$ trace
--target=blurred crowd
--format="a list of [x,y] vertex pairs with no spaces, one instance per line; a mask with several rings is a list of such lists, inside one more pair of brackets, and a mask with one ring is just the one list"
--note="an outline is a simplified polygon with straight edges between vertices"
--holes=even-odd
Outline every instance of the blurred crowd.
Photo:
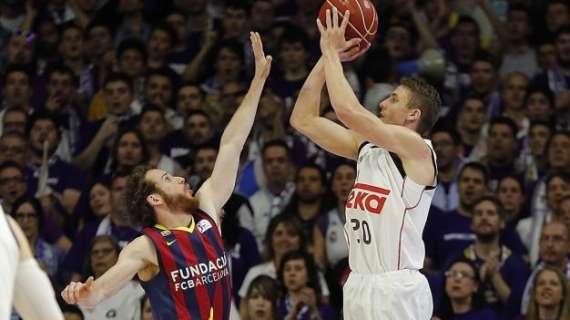
[[[122,247],[141,232],[129,222],[124,197],[126,177],[135,166],[145,163],[186,178],[195,191],[211,175],[221,133],[247,91],[253,70],[248,31],[257,30],[275,62],[259,106],[253,130],[241,156],[235,191],[225,206],[221,231],[231,261],[234,319],[341,319],[342,310],[342,285],[349,273],[344,226],[344,209],[356,177],[356,164],[329,154],[290,127],[288,119],[297,94],[320,53],[316,20],[323,0],[0,0],[0,194],[3,210],[18,221],[57,293],[67,282],[100,276],[115,264]],[[439,183],[424,232],[426,255],[424,273],[428,278],[434,300],[434,319],[570,319],[570,3],[565,0],[389,0],[374,1],[381,23],[372,48],[357,60],[345,65],[345,75],[365,107],[372,113],[404,76],[421,76],[439,89],[444,103],[440,120],[429,137],[436,151]],[[61,304],[67,319],[152,319],[151,308],[136,278],[130,284],[92,310]],[[324,90],[321,101],[321,115],[338,122]]]

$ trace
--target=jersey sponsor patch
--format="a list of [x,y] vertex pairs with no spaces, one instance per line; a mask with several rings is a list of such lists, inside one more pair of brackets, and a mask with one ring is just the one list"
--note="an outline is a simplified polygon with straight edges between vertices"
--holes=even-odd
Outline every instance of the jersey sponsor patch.
[[209,229],[212,228],[212,224],[207,220],[204,219],[204,220],[199,221],[197,224],[197,228],[200,233],[203,233]]
[[346,208],[352,208],[360,210],[366,212],[374,214],[380,214],[382,210],[385,203],[387,197],[390,193],[390,190],[367,184],[363,183],[357,183],[354,187],[350,194],[346,204]]

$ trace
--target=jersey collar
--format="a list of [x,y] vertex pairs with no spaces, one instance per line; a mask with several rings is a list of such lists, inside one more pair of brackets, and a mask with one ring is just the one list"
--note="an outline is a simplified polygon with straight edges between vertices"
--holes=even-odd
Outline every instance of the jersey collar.
[[190,225],[185,227],[184,226],[176,227],[170,229],[166,227],[161,224],[155,224],[154,227],[163,231],[171,231],[175,230],[180,231],[184,231],[190,233],[192,233],[195,228],[195,221],[193,216]]

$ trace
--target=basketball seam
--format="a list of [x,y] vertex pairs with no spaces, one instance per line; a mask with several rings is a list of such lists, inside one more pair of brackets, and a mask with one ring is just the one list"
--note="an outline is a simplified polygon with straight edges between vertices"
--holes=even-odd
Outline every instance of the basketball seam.
[[[349,21],[348,24],[358,35],[362,40],[363,40],[369,45],[371,44],[359,30]],[[326,0],[327,3],[332,7],[336,7],[330,0]],[[344,14],[339,12],[340,17],[343,18],[344,18]],[[366,28],[365,24],[364,27]],[[364,19],[363,16],[362,18]],[[367,34],[368,36],[368,31]],[[326,21],[325,22],[326,24]]]
[[354,1],[358,6],[360,13],[361,18],[362,20],[362,24],[364,28],[364,31],[366,31],[367,35],[369,31],[364,17],[364,13],[359,1],[355,0],[357,1]]
[[[374,14],[373,19],[371,25],[371,29],[373,25],[374,27],[374,24],[378,19],[377,13],[374,9]],[[377,26],[376,25],[376,30],[373,30],[374,32],[371,30],[367,31],[367,35],[372,35],[376,34],[377,30]]]

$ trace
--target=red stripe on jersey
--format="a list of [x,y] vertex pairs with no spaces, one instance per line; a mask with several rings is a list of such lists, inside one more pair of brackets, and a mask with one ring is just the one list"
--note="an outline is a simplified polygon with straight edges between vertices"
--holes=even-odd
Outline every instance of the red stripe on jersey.
[[[189,238],[189,233],[183,232],[176,232],[172,234],[174,234],[186,261],[187,266],[194,266],[198,264],[198,258],[191,242]],[[209,319],[210,300],[208,294],[206,285],[198,285],[194,287],[198,302],[197,308],[198,307],[201,319]],[[193,232],[197,232],[196,227]]]
[[391,191],[386,189],[370,185],[362,183],[358,183],[353,187],[357,189],[366,190],[372,192],[378,193],[386,195],[389,195],[390,192]]
[[[152,237],[154,243],[158,246],[157,251],[160,256],[166,270],[178,270],[175,259],[172,254],[160,232],[152,229],[147,233]],[[188,309],[183,292],[184,291],[176,291],[174,285],[173,281],[168,281],[172,297],[174,298],[175,306],[178,319],[190,320],[190,316],[187,311]]]
[[[208,216],[207,219],[214,225],[216,229],[213,233],[215,235],[216,241],[218,245],[222,251],[222,255],[224,252],[224,243],[220,233],[218,227],[215,222],[212,218]],[[223,300],[222,283],[216,285],[215,290],[215,301],[219,302],[219,305],[222,306],[223,304]],[[231,302],[231,276],[226,276],[225,280],[227,284],[227,297],[228,309]],[[224,310],[221,308],[215,308],[214,313],[214,319],[222,319]],[[214,244],[207,242],[211,246],[212,253],[216,254],[215,248],[212,245]],[[230,259],[227,255],[225,259]],[[230,263],[226,260],[228,264]],[[229,266],[226,267],[229,268]]]
[[[220,279],[219,283],[214,283],[214,296],[211,305],[215,306],[213,311],[214,311],[213,319],[223,319],[223,304],[221,294],[221,283],[224,279]],[[199,234],[201,241],[204,245],[205,252],[208,260],[212,261],[216,261],[217,258],[222,258],[217,253],[213,245],[207,237],[204,234],[200,233]],[[213,223],[213,229],[218,227]],[[216,230],[213,232],[217,234]],[[213,222],[209,220],[209,218],[208,221]]]

